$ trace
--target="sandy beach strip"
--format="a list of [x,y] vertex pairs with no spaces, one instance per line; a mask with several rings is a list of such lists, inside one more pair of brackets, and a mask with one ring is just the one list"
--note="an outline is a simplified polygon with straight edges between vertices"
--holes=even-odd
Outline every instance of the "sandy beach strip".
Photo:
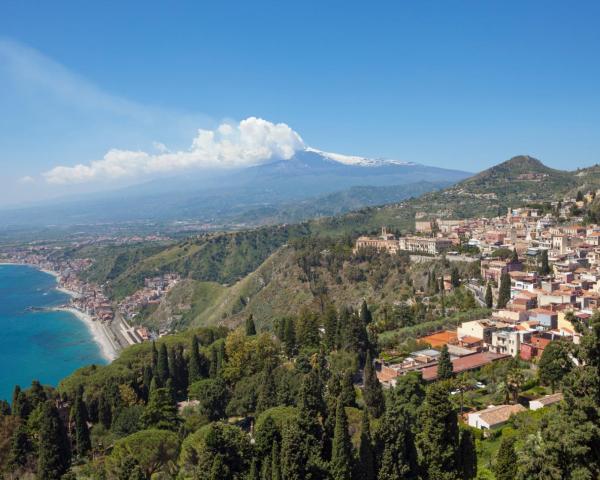
[[106,326],[99,321],[94,321],[91,316],[73,307],[57,307],[55,310],[68,312],[75,316],[85,324],[92,334],[94,340],[99,346],[103,357],[110,361],[114,360],[118,355],[118,350]]

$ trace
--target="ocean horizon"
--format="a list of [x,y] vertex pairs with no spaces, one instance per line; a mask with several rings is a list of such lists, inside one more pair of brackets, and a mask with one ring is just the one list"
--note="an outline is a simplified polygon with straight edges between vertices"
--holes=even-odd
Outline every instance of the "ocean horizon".
[[72,313],[65,311],[32,311],[30,307],[41,308],[51,308],[67,303],[70,297],[57,289],[56,279],[51,275],[29,266],[21,265],[0,265],[0,399],[10,400],[14,386],[18,384],[23,388],[28,387],[33,380],[39,380],[42,384],[56,386],[60,380],[82,366],[93,364],[99,365],[107,363],[89,328]]

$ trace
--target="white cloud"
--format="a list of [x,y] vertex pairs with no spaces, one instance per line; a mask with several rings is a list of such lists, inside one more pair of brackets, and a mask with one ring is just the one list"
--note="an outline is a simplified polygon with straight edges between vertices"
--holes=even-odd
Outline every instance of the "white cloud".
[[160,152],[155,155],[146,152],[112,149],[102,159],[86,164],[80,164],[73,166],[58,166],[43,174],[46,181],[53,184],[79,183],[115,179],[143,177],[161,172],[167,172],[195,168],[237,168],[261,164],[276,158],[290,159],[296,151],[304,149],[305,145],[300,135],[284,123],[275,124],[257,117],[249,117],[238,124],[224,123],[214,130],[199,129],[189,150],[169,153],[164,145],[155,142],[154,146]]
[[35,179],[31,176],[24,176],[19,179],[19,183],[23,184],[27,184],[34,183],[35,181]]

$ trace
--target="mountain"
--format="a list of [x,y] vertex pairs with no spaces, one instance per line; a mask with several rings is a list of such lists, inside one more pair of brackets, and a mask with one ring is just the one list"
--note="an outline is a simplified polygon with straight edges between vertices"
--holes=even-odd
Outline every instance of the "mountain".
[[[193,221],[225,227],[232,224],[257,225],[268,223],[297,221],[309,218],[296,208],[300,201],[309,201],[311,216],[330,215],[373,204],[374,201],[383,203],[393,186],[392,202],[448,186],[469,176],[466,172],[391,160],[374,160],[322,152],[308,149],[297,153],[290,160],[278,160],[265,164],[237,170],[190,172],[182,175],[159,179],[115,191],[65,199],[41,205],[0,211],[0,222],[5,225],[57,225],[147,221],[168,222],[178,220]],[[369,193],[359,190],[353,187],[369,187]],[[333,193],[339,194],[334,198],[326,198]]]

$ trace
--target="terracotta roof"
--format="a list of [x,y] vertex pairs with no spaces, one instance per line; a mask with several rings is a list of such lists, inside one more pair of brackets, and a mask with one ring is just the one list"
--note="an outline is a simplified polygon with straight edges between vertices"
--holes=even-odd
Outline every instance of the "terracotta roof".
[[507,422],[512,415],[525,411],[526,411],[525,407],[519,404],[513,405],[504,405],[488,407],[487,409],[474,413],[479,414],[479,418],[491,426]]
[[[458,358],[452,360],[453,368],[453,372],[457,373],[478,368],[493,362],[494,361],[510,357],[510,355],[491,353],[493,352],[480,352]],[[422,370],[422,376],[424,380],[435,380],[437,377],[437,365],[429,367]]]
[[559,402],[563,399],[563,394],[561,392],[549,395],[533,400],[540,403],[545,406],[553,404]]
[[427,336],[419,338],[419,340],[428,343],[433,347],[440,347],[445,345],[449,343],[455,343],[457,336],[456,331],[443,331]]

